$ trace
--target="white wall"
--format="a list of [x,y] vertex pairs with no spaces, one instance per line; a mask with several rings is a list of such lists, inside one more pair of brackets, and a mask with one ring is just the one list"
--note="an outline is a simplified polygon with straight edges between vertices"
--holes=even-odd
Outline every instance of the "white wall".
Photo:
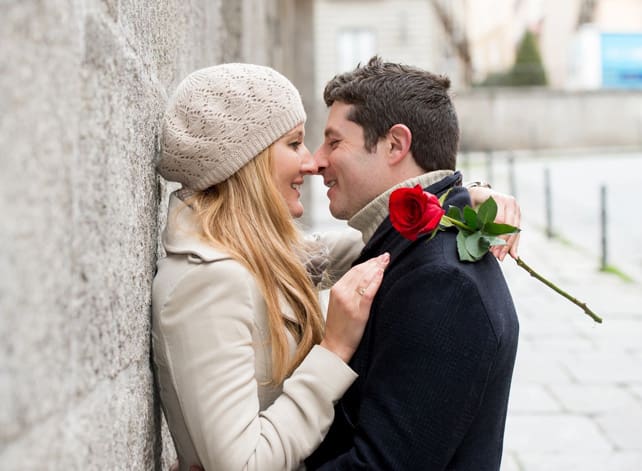
[[642,31],[642,2],[639,0],[600,0],[597,5],[595,22],[603,31],[612,32],[626,32],[626,33]]
[[455,104],[460,121],[462,150],[544,149],[609,148],[642,148],[642,92],[622,91],[561,92],[536,88],[514,89],[478,89],[455,95]]

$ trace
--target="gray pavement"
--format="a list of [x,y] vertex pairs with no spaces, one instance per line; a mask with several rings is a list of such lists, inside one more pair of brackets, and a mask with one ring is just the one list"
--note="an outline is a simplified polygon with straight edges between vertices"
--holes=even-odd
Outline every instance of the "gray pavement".
[[626,282],[614,275],[600,272],[592,258],[586,257],[585,252],[545,237],[541,231],[524,226],[520,248],[521,257],[535,269],[581,300],[604,318],[603,324],[597,324],[579,308],[531,277],[511,260],[506,260],[502,265],[513,295],[520,320],[520,341],[506,428],[503,471],[581,470],[586,471],[642,471],[642,285],[637,282]]
[[[500,155],[489,169],[485,157],[470,160],[469,179],[485,175],[501,191],[516,193],[523,210],[522,238],[519,253],[525,261],[571,294],[584,301],[605,319],[603,324],[596,324],[577,307],[534,279],[510,260],[504,262],[503,267],[517,307],[521,325],[520,341],[505,437],[505,456],[502,471],[580,470],[585,471],[642,471],[642,220],[639,216],[640,184],[642,180],[642,153],[614,153],[580,152],[569,155],[516,154],[512,185],[507,160]],[[601,251],[600,242],[599,188],[603,185],[607,187],[608,230],[608,263],[634,280],[627,282],[621,277],[599,271]],[[558,238],[545,238],[544,171],[547,167],[550,172],[553,202],[552,214],[553,228]]]

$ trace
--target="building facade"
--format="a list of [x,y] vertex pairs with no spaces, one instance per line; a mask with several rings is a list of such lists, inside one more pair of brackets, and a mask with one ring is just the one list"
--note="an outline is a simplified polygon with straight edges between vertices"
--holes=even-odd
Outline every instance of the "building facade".
[[[639,56],[636,34],[642,34],[642,3],[638,0],[512,0],[348,0],[315,0],[315,17],[317,90],[322,89],[323,82],[339,71],[345,71],[376,52],[392,60],[410,63],[449,75],[455,87],[461,89],[483,81],[489,74],[505,72],[513,65],[517,46],[527,29],[535,33],[548,78],[549,86],[556,89],[602,87],[602,34],[625,34],[630,35],[615,47],[621,48],[624,43],[633,59]],[[600,67],[599,78],[592,70]],[[592,79],[584,79],[587,74],[592,74]],[[465,50],[469,54],[468,65]]]

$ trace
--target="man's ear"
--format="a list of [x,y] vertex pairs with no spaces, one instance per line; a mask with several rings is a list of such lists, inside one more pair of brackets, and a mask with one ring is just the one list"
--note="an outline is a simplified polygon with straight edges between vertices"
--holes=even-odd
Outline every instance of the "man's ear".
[[404,159],[409,153],[412,140],[412,134],[409,128],[403,124],[394,124],[388,132],[388,152],[389,150],[388,163],[391,165],[396,165],[404,160]]

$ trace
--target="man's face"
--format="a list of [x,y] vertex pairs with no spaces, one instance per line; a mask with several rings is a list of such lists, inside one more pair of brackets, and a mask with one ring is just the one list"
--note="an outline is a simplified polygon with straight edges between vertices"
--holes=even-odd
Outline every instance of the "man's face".
[[382,164],[385,160],[380,154],[378,144],[372,153],[365,150],[363,128],[346,117],[353,106],[337,101],[330,107],[325,132],[325,137],[324,141],[313,157],[319,169],[319,174],[323,176],[325,185],[329,188],[327,195],[330,201],[330,212],[337,219],[349,219],[367,204],[387,188],[381,188],[381,172],[385,170]]

